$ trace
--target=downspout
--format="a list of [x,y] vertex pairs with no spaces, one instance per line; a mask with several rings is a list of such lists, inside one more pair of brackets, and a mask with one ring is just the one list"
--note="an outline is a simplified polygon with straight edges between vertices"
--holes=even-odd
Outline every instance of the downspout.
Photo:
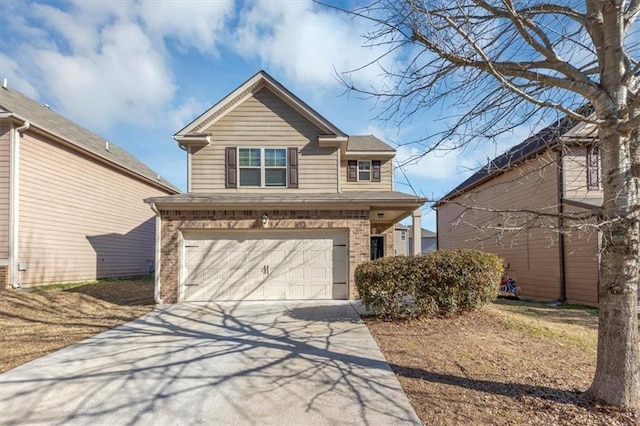
[[341,180],[341,153],[341,149],[340,146],[337,150],[337,193],[342,193]]
[[155,265],[154,288],[154,299],[157,305],[163,305],[164,303],[161,297],[161,227],[161,215],[155,203],[150,203],[150,207],[156,215],[156,224],[155,257]]
[[10,139],[10,198],[9,203],[10,207],[9,234],[9,281],[12,287],[16,289],[21,287],[18,266],[19,232],[19,207],[20,147],[20,140],[21,134],[30,128],[30,122],[25,121],[21,126],[11,130]]
[[558,214],[559,240],[558,244],[559,248],[559,262],[560,284],[560,296],[559,301],[563,303],[566,302],[566,284],[565,261],[565,250],[564,221],[563,215],[564,211],[563,203],[564,197],[563,170],[563,163],[562,148],[558,151],[557,166],[557,180],[558,202]]

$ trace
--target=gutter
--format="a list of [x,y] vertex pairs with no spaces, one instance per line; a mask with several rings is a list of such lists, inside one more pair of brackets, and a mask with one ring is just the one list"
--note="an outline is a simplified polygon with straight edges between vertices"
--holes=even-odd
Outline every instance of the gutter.
[[22,133],[31,127],[30,121],[24,120],[22,125],[16,128],[12,128],[10,132],[10,161],[9,218],[9,284],[15,289],[21,288],[18,267],[19,233],[19,199],[20,157],[20,138]]
[[563,303],[566,302],[566,278],[565,255],[565,246],[564,223],[563,212],[564,214],[564,185],[563,181],[564,177],[563,172],[563,163],[562,148],[558,151],[557,166],[557,180],[558,202],[558,226],[560,231],[558,244],[559,254],[560,291],[560,296],[559,301]]
[[163,305],[164,303],[161,297],[161,227],[161,214],[157,208],[155,203],[150,203],[150,207],[156,215],[156,229],[155,252],[155,263],[154,286],[154,299],[157,305]]

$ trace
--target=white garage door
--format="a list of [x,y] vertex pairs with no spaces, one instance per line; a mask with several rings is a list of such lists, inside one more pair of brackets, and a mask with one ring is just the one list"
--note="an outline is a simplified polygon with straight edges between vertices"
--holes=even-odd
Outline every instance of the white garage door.
[[334,237],[330,235],[314,235],[294,233],[255,232],[245,233],[185,234],[184,266],[182,292],[182,301],[240,300],[322,299],[331,299],[334,280],[333,261]]

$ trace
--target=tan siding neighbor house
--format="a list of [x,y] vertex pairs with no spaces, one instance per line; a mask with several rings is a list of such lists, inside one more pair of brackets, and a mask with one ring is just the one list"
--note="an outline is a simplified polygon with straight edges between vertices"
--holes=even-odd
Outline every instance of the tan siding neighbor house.
[[0,91],[0,219],[0,277],[4,286],[15,287],[150,274],[155,268],[155,218],[143,201],[145,197],[175,194],[179,191],[118,146],[95,135],[43,105],[10,88],[2,87]]
[[591,131],[565,118],[496,158],[436,203],[438,248],[452,248],[473,247],[498,254],[504,259],[508,274],[515,278],[523,296],[543,300],[557,300],[590,305],[598,305],[598,259],[599,236],[594,226],[599,208],[602,204],[603,194],[599,187],[599,161],[591,157],[598,144]]
[[411,215],[419,229],[420,207],[426,200],[416,196],[394,192],[392,162],[396,150],[373,136],[348,136],[262,70],[177,133],[174,138],[188,153],[188,194],[150,197],[146,200],[160,221],[158,253],[159,267],[156,271],[156,298],[159,303],[223,300],[341,299],[356,298],[353,273],[358,264],[370,259],[394,254],[394,224]]

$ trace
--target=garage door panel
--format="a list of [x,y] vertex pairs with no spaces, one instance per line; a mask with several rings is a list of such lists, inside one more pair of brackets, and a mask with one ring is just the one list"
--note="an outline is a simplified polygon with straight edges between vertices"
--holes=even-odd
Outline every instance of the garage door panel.
[[274,233],[228,233],[224,234],[199,236],[193,238],[185,237],[185,271],[183,283],[183,301],[234,300],[326,299],[332,299],[333,273],[333,237],[322,237],[294,238],[284,233],[279,235]]

